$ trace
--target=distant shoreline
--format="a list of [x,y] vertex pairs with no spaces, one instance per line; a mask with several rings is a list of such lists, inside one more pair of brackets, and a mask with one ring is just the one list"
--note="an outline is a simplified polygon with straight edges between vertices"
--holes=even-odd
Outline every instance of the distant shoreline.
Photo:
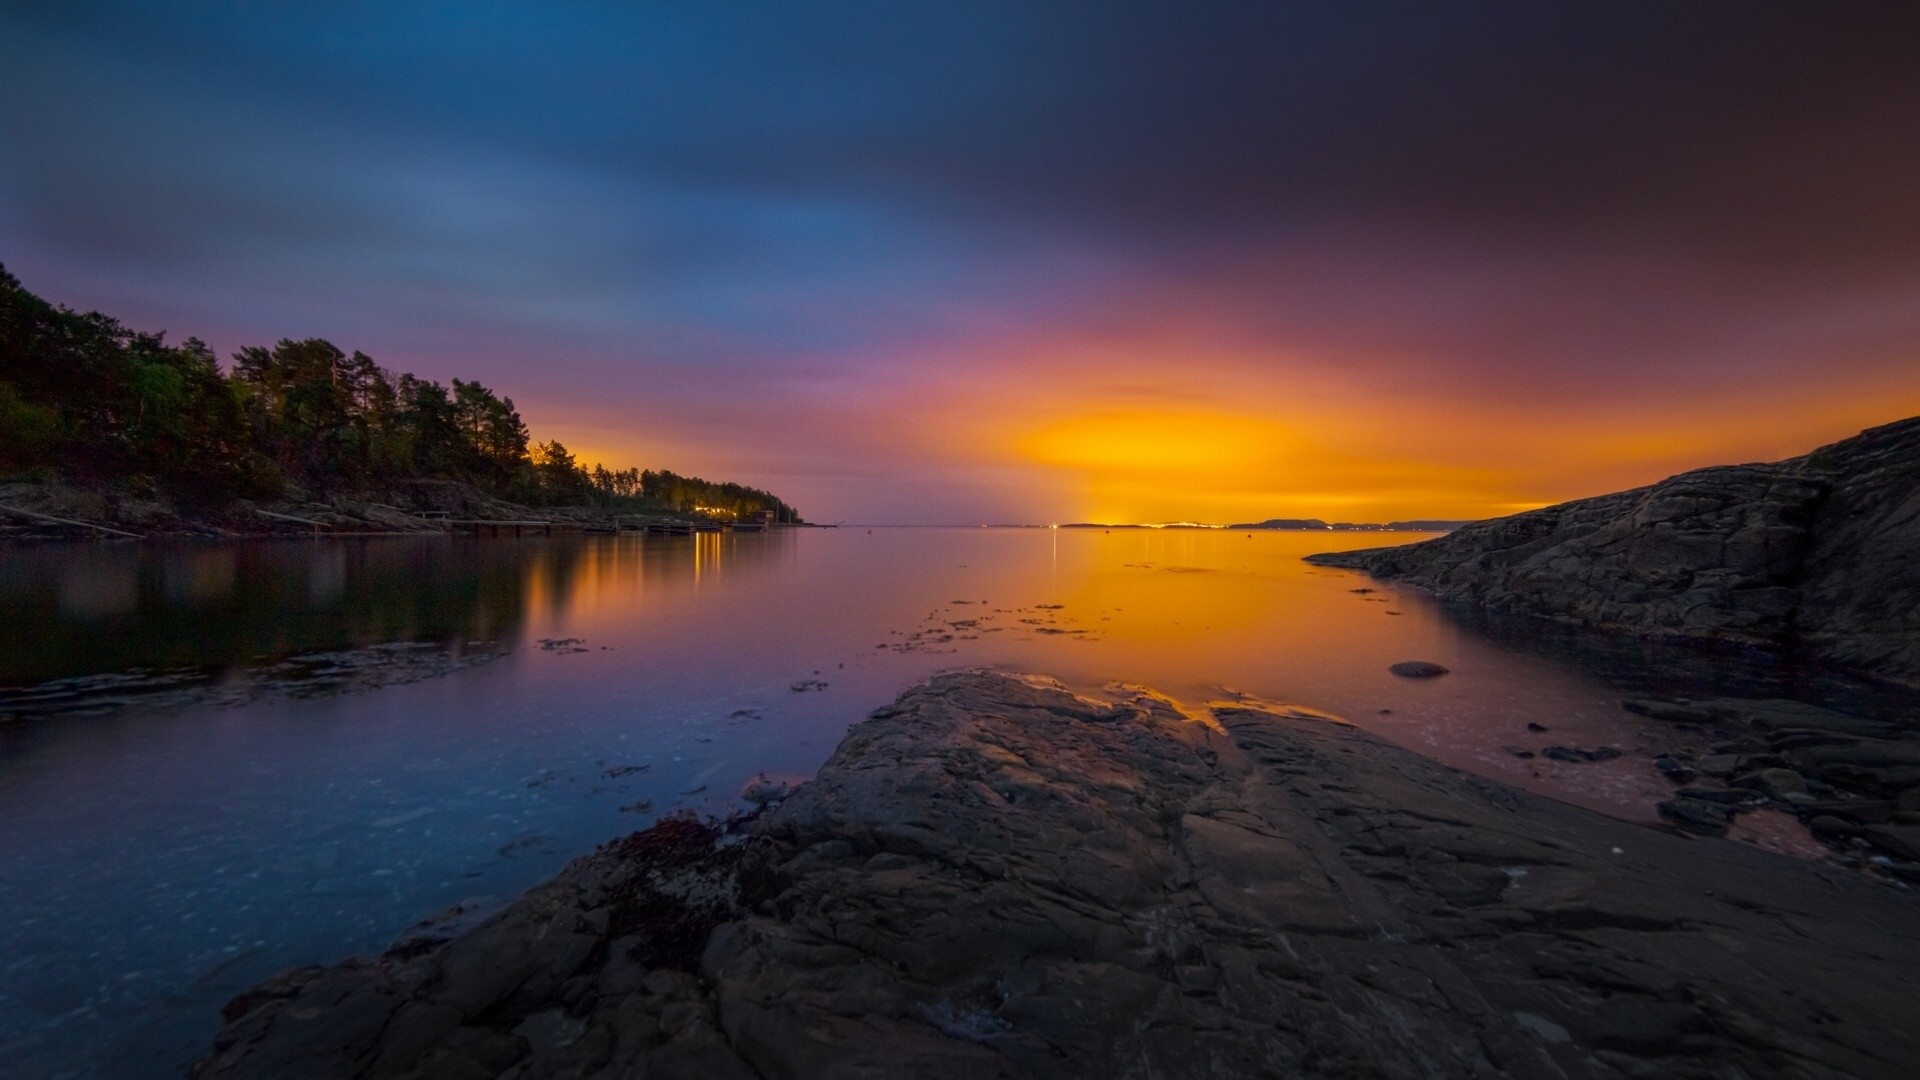
[[1390,532],[1421,533],[1449,532],[1470,522],[1453,522],[1443,529],[1432,523],[1400,522],[1384,524],[1344,523],[1314,527],[1255,524],[1220,524],[1186,523],[1153,524],[1067,523],[1061,524],[1001,523],[912,523],[848,522],[841,526],[850,529],[942,529],[1077,530],[1189,531],[1210,532],[1256,531],[1345,532]]
[[682,533],[822,526],[798,520],[780,521],[772,514],[699,514],[660,508],[632,509],[577,505],[532,507],[498,498],[464,483],[440,480],[418,480],[367,490],[312,492],[272,501],[236,499],[213,506],[186,506],[162,494],[138,494],[125,484],[74,484],[62,482],[0,482],[0,542],[56,542],[82,540],[346,538],[392,536],[518,536],[645,532]]
[[1153,524],[1067,523],[1057,527],[1077,529],[1186,529],[1232,531],[1368,532],[1450,532],[1475,522],[1471,520],[1438,519],[1397,521],[1385,523],[1324,522],[1318,519],[1271,519],[1254,523],[1214,524],[1190,522]]

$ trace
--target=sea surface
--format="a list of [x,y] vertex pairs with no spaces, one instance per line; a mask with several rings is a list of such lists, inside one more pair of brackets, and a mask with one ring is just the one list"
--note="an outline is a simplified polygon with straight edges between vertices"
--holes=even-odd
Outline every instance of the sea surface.
[[[841,529],[726,535],[475,540],[389,538],[223,543],[45,545],[0,550],[0,1073],[15,1078],[175,1076],[205,1047],[227,998],[281,969],[379,950],[418,920],[457,903],[498,904],[552,874],[569,860],[672,811],[730,814],[755,776],[806,777],[825,760],[850,724],[930,673],[975,665],[1047,674],[1090,693],[1123,683],[1150,686],[1192,707],[1241,695],[1323,709],[1456,766],[1633,820],[1654,821],[1653,804],[1666,789],[1650,758],[1693,739],[1619,708],[1633,694],[1781,693],[1858,706],[1870,691],[1747,657],[1718,658],[1475,620],[1411,591],[1299,561],[1310,552],[1418,540],[1420,535],[1100,529]],[[1555,744],[1621,749],[1617,760],[1572,765],[1520,754]],[[1796,827],[1759,824],[1748,840],[1818,858]],[[1414,658],[1452,669],[1434,680],[1399,679],[1387,667]]]

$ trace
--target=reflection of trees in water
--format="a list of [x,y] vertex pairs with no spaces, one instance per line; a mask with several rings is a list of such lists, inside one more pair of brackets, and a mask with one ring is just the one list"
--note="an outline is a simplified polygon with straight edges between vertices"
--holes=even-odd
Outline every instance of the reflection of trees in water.
[[631,535],[584,547],[570,565],[573,580],[565,595],[594,591],[618,595],[634,590],[670,592],[711,582],[764,573],[793,553],[795,536],[784,531],[754,534],[699,533],[691,536],[643,538]]
[[1920,705],[1920,693],[1813,664],[1799,657],[1721,642],[1656,640],[1455,603],[1440,603],[1442,617],[1493,646],[1509,652],[1573,664],[1627,696],[1789,698],[1865,715],[1911,716]]
[[513,641],[530,613],[564,614],[583,593],[679,588],[768,568],[793,545],[790,533],[645,537],[633,536],[512,540],[503,539],[376,538],[310,542],[29,547],[0,550],[0,607],[8,613],[8,646],[0,655],[0,684],[20,685],[55,678],[139,668],[219,667],[255,663],[308,650],[343,648],[395,641]]

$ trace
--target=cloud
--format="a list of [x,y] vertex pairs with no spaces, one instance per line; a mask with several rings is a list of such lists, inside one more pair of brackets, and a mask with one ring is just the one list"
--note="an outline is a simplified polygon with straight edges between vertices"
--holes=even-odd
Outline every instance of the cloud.
[[[1374,506],[1493,506],[1575,494],[1920,409],[1920,207],[1908,189],[1920,166],[1920,13],[1898,5],[1833,12],[1806,5],[1101,5],[725,5],[344,3],[307,8],[184,1],[12,5],[0,19],[0,259],[49,297],[231,348],[283,336],[325,335],[426,375],[480,377],[516,398],[539,431],[684,470],[782,478],[818,505],[868,517],[1071,517],[1048,500],[1088,499],[1088,471],[1007,451],[1073,419],[1117,410],[1176,433],[1187,416],[1233,416],[1308,434],[1320,481],[1282,483],[1252,468],[1188,489],[1196,502],[1371,499]],[[1094,469],[1120,500],[1122,462]],[[1206,439],[1164,437],[1171,458]]]

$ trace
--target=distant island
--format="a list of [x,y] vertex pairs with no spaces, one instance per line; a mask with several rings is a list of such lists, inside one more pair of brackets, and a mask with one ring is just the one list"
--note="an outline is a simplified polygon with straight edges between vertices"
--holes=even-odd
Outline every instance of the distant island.
[[1228,527],[1239,530],[1352,531],[1411,532],[1450,532],[1474,523],[1470,520],[1418,519],[1378,523],[1326,522],[1319,519],[1268,519],[1257,523],[1239,523]]
[[1221,525],[1181,521],[1159,524],[1113,524],[1080,522],[1064,524],[1059,528],[1089,529],[1093,528],[1162,529],[1205,529],[1296,531],[1422,532],[1449,532],[1474,523],[1470,520],[1421,519],[1378,523],[1327,522],[1320,519],[1284,519],[1276,518],[1254,523],[1240,523]]
[[149,531],[273,531],[297,522],[341,520],[361,528],[397,527],[415,512],[508,518],[532,518],[531,508],[587,508],[600,514],[633,513],[802,524],[798,510],[766,490],[657,470],[583,465],[560,441],[534,442],[512,401],[476,381],[454,379],[447,385],[379,367],[370,357],[316,338],[239,349],[224,370],[209,346],[193,337],[176,346],[98,313],[78,313],[33,295],[0,266],[0,501],[17,519],[30,513]]

